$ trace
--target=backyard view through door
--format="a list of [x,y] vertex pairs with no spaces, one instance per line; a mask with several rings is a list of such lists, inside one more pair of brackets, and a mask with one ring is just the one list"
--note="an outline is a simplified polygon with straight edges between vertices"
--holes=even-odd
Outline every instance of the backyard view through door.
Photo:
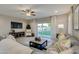
[[37,33],[38,37],[44,38],[48,40],[52,39],[51,38],[51,23],[39,23],[38,25],[37,23],[37,28],[38,32]]

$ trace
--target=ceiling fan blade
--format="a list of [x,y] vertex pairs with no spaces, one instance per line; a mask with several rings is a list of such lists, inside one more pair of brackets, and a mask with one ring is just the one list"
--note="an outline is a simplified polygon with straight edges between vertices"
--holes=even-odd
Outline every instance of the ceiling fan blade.
[[36,12],[32,10],[31,11],[31,7],[30,9],[20,10],[25,13],[30,13],[31,16],[36,16]]
[[36,14],[31,14],[32,16],[36,16]]
[[23,12],[27,12],[25,10],[21,10]]

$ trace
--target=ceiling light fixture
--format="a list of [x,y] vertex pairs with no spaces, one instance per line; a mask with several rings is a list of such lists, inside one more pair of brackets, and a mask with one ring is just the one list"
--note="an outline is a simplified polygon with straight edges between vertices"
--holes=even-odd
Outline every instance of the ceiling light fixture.
[[27,15],[25,16],[31,16],[31,13],[29,12],[25,14]]
[[31,9],[26,9],[21,11],[23,12],[27,15],[25,16],[36,16],[36,12],[34,11],[30,8]]

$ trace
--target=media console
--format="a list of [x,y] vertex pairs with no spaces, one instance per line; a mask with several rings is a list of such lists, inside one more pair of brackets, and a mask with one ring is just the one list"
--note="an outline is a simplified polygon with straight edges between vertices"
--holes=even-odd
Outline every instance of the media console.
[[25,32],[10,32],[9,34],[14,36],[16,38],[20,37],[24,37],[25,36]]

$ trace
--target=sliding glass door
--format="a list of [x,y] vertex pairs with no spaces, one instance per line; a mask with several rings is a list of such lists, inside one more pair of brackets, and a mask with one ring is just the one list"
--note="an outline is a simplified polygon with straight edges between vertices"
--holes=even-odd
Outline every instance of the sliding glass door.
[[37,24],[37,33],[38,37],[44,38],[47,39],[51,39],[51,23],[41,23]]

